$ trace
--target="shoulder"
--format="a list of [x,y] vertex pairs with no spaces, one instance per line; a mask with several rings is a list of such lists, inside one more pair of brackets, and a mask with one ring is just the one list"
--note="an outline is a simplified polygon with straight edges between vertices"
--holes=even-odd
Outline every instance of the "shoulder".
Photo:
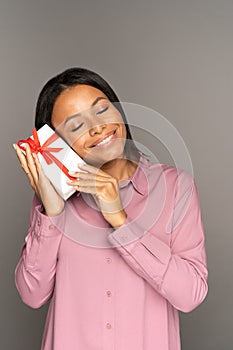
[[164,177],[164,178],[168,184],[170,184],[174,186],[178,186],[182,185],[183,188],[189,187],[193,185],[194,181],[194,177],[193,176],[188,170],[180,168],[176,166],[164,163],[155,162],[150,159],[148,159],[144,156],[141,158],[142,162],[142,167],[145,172],[148,176],[153,178],[156,179],[159,177]]

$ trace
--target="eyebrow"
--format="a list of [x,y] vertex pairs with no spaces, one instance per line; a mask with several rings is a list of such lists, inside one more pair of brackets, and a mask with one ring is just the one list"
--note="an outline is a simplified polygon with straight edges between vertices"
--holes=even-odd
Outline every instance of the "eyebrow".
[[[97,97],[91,105],[91,107],[95,106],[99,101],[103,99],[107,100],[107,98],[105,97]],[[81,115],[81,113],[77,113],[77,114],[70,116],[65,120],[64,125],[65,126],[68,121],[72,119]]]

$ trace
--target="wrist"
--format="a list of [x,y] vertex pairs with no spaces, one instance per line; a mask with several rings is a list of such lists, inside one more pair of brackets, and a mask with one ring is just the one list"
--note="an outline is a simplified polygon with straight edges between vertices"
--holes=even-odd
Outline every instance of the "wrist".
[[127,215],[125,211],[123,209],[122,211],[114,215],[114,220],[109,223],[113,226],[114,229],[116,229],[123,225],[125,222],[127,218]]
[[64,204],[62,205],[58,208],[55,209],[55,208],[46,209],[46,207],[43,207],[43,209],[42,213],[47,216],[50,217],[54,217],[60,215],[63,211],[65,206]]

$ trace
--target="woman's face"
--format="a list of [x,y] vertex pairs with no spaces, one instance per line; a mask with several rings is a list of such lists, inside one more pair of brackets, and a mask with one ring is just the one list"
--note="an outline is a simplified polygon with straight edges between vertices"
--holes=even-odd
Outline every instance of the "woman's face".
[[[122,158],[126,139],[126,129],[120,113],[103,92],[98,89],[88,85],[77,85],[66,90],[60,94],[56,100],[53,108],[51,121],[53,126],[68,143],[78,154],[83,160],[89,163],[102,166],[105,163],[117,158]],[[108,136],[110,138],[106,140],[106,143],[100,144],[101,141]]]

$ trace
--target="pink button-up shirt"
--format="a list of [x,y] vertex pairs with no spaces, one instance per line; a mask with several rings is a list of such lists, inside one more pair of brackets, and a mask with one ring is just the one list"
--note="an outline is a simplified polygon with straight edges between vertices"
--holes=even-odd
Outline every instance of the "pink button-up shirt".
[[15,283],[23,302],[33,308],[38,308],[50,300],[41,346],[41,350],[180,350],[179,310],[189,312],[198,306],[205,298],[208,290],[206,256],[203,227],[197,190],[193,177],[187,171],[165,164],[153,163],[142,155],[137,167],[130,179],[120,181],[119,185],[122,202],[127,218],[124,224],[115,229],[104,219],[90,193],[75,193],[66,203],[65,208],[61,214],[53,218],[42,215],[43,207],[35,195],[31,211],[29,228],[15,272]]

